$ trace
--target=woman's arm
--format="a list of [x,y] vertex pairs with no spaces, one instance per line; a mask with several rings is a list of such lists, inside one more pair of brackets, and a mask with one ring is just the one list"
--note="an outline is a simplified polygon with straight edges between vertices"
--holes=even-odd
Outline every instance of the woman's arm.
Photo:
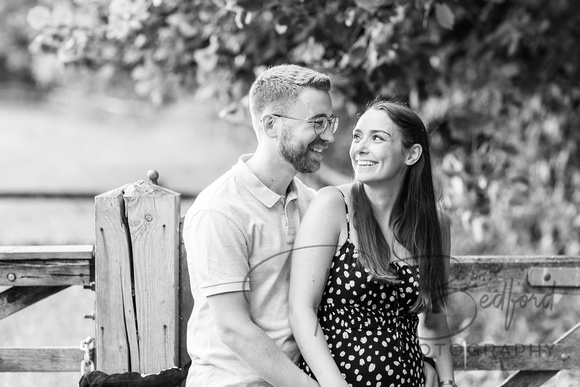
[[346,222],[343,197],[335,187],[328,187],[320,190],[310,205],[302,221],[296,238],[292,256],[289,298],[289,321],[301,353],[321,386],[343,386],[347,385],[331,355],[317,318],[317,311],[328,278],[330,266],[342,234],[346,237]]
[[[429,348],[429,353],[426,355],[434,359],[439,380],[450,380],[454,381],[454,374],[452,357],[451,352],[451,342],[450,333],[445,312],[435,313],[428,312],[420,314],[419,336],[421,340],[423,348]],[[448,284],[450,257],[450,226],[449,221],[446,215],[440,213],[440,224],[442,236],[442,247],[444,259],[446,281]]]

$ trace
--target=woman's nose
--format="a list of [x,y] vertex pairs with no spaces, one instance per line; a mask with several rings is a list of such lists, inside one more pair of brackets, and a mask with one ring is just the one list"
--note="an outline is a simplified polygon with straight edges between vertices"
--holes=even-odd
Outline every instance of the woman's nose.
[[359,154],[360,153],[367,153],[368,149],[367,144],[365,140],[360,140],[354,144],[354,149],[355,153]]

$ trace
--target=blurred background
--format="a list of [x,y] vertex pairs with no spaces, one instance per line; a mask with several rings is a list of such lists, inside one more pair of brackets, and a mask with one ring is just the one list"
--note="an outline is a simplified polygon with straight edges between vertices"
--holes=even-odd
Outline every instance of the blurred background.
[[[183,194],[183,214],[198,192],[233,165],[240,154],[252,152],[256,145],[245,98],[254,77],[270,65],[294,62],[323,72],[331,76],[333,104],[342,124],[320,172],[304,179],[315,188],[347,180],[351,174],[348,153],[351,128],[366,102],[378,95],[405,102],[421,114],[430,134],[436,184],[442,203],[452,220],[452,255],[580,255],[580,130],[580,5],[571,0],[537,1],[331,0],[327,1],[273,0],[3,0],[0,5],[0,245],[94,244],[94,196],[146,177],[150,168],[160,171],[159,184]],[[506,330],[503,310],[481,309],[457,295],[450,311],[451,326],[460,330],[478,313],[471,325],[452,339],[458,343],[550,343],[580,320],[577,296],[555,297],[551,310],[530,306],[515,310],[513,325]],[[71,288],[0,321],[0,347],[73,346],[94,333],[94,322],[82,318],[94,310],[94,292]],[[0,386],[75,386],[81,374],[0,373]],[[459,372],[456,377],[460,385],[496,386],[510,373],[498,371]],[[579,372],[562,372],[548,384],[554,386],[580,386]]]

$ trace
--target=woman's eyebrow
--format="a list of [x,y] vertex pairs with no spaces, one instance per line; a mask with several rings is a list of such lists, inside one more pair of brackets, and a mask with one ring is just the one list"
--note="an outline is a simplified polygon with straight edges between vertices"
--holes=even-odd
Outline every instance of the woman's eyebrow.
[[[370,134],[374,134],[378,133],[385,134],[391,137],[392,137],[392,134],[385,130],[381,129],[371,129],[369,132]],[[358,131],[362,131],[362,129],[354,127],[353,132]]]

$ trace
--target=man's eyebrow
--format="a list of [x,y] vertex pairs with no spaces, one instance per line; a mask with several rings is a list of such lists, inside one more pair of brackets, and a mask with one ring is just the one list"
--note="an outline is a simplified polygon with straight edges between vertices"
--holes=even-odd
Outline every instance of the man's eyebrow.
[[329,118],[333,115],[329,116],[328,115],[324,113],[320,113],[310,117],[309,119],[314,119],[323,117],[325,118]]

